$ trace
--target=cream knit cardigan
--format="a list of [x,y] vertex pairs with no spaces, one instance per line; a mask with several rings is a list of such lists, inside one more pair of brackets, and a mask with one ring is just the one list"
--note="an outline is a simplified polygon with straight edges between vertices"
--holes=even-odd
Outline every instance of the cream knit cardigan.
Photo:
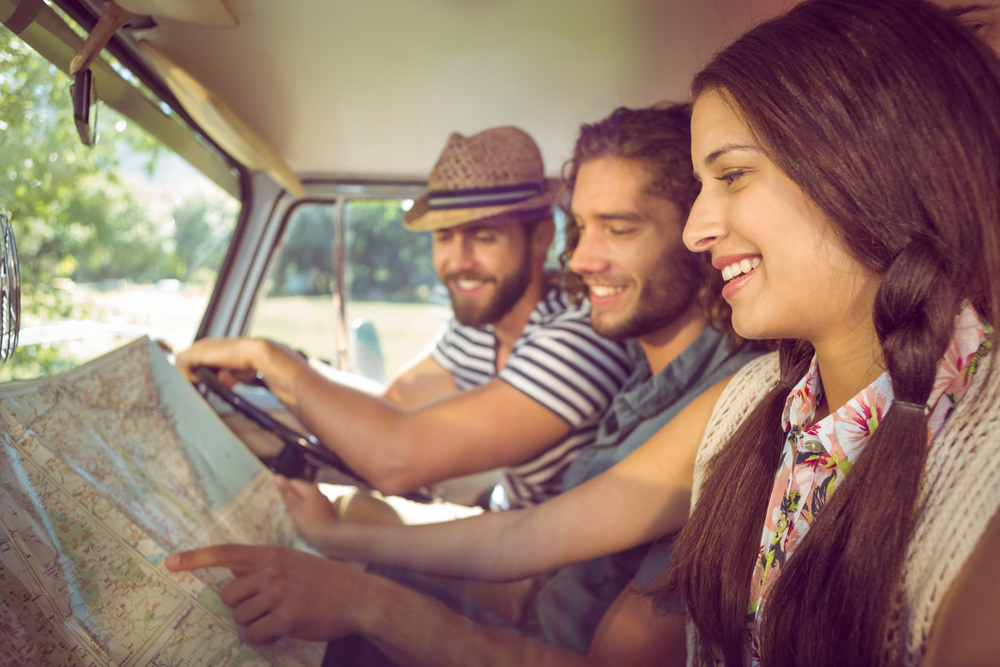
[[[909,667],[918,665],[924,654],[937,607],[1000,505],[1000,376],[987,381],[990,357],[980,365],[969,391],[930,446],[923,485],[917,506],[917,521],[904,566],[902,591],[891,616],[887,648],[893,657],[892,663]],[[778,353],[772,353],[758,358],[739,371],[725,389],[714,409],[696,459],[693,485],[692,506],[697,502],[710,459],[719,452],[743,420],[779,381]],[[688,644],[688,665],[695,665],[697,634],[689,622]]]

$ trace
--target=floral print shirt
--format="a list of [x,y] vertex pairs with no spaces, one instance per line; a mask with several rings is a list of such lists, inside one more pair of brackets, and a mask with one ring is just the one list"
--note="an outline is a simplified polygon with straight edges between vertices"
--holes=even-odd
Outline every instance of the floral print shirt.
[[[813,424],[815,413],[823,391],[818,365],[815,356],[807,373],[788,395],[783,415],[783,428],[787,436],[781,455],[767,512],[752,581],[748,617],[749,664],[755,667],[760,664],[757,640],[762,610],[784,563],[800,543],[838,485],[856,460],[893,401],[891,381],[886,371],[836,412]],[[957,318],[953,338],[939,364],[932,391],[928,399],[928,443],[934,438],[970,384],[980,359],[989,351],[990,343],[985,337],[988,330],[971,307],[966,304]]]

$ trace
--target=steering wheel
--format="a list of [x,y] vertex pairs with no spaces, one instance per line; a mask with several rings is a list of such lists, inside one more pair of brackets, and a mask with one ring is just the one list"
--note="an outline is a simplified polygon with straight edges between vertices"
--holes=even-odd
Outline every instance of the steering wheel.
[[312,468],[323,466],[332,467],[351,478],[352,482],[364,489],[372,488],[346,465],[338,455],[322,446],[315,436],[301,433],[287,426],[239,395],[217,377],[215,369],[203,366],[194,370],[200,384],[215,394],[226,403],[267,431],[271,432],[281,440],[284,446],[275,459],[272,467],[275,472],[289,478],[312,479]]
[[[285,425],[239,395],[217,377],[217,369],[203,366],[195,369],[195,374],[205,390],[213,392],[226,403],[261,427],[277,436],[284,445],[271,466],[275,472],[289,478],[313,479],[316,468],[326,466],[331,467],[348,477],[351,484],[365,490],[371,490],[371,486],[356,473],[336,454],[323,446],[314,436],[301,433]],[[421,488],[400,495],[409,500],[425,503],[433,501],[435,497],[428,490]],[[261,380],[257,383],[266,386]]]

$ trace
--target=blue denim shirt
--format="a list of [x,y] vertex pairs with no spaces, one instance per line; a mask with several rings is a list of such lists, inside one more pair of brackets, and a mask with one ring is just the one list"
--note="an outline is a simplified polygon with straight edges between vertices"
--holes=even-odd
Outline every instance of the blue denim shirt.
[[[563,477],[563,491],[568,490],[602,473],[633,452],[705,390],[734,373],[766,350],[750,341],[735,353],[728,350],[729,338],[710,328],[654,377],[641,345],[635,340],[628,341],[628,352],[635,365],[634,371],[616,396],[601,422],[597,439],[576,457]],[[613,601],[635,576],[648,551],[655,551],[643,569],[647,583],[668,562],[671,540],[659,540],[653,550],[645,545],[612,555],[575,564],[558,570],[537,593],[526,630],[551,644],[586,654],[594,631]]]

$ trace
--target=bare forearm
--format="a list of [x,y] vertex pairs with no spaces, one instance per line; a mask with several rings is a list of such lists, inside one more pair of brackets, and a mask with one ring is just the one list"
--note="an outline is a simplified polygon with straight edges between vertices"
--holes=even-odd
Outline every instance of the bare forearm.
[[409,490],[430,481],[419,479],[413,482],[415,466],[411,453],[415,448],[406,423],[407,414],[386,400],[328,378],[309,366],[307,362],[285,346],[263,339],[242,339],[235,344],[244,346],[244,354],[252,367],[262,375],[268,386],[309,431],[339,456],[359,475],[381,491],[391,494]]
[[407,415],[385,400],[329,380],[307,366],[298,373],[291,388],[292,398],[288,401],[282,400],[310,432],[345,461],[349,467],[380,491],[392,495],[423,485],[423,481],[404,488],[406,481],[400,477],[413,467],[412,438],[406,435]]
[[[520,520],[523,511],[510,511],[483,515],[455,521],[419,526],[378,526],[355,524],[334,525],[326,536],[314,542],[313,546],[331,557],[351,561],[375,562],[434,575],[461,577],[486,581],[512,581],[553,569],[561,565],[558,551],[535,548],[546,546],[546,541],[527,536],[535,527]],[[517,550],[504,546],[515,543],[521,545]]]
[[[375,488],[390,496],[451,477],[478,472],[529,459],[559,441],[571,427],[549,409],[503,381],[495,380],[467,392],[458,392],[451,374],[429,357],[414,365],[408,374],[396,380],[388,391],[393,400],[359,391],[313,369],[285,347],[268,341],[254,341],[254,365],[279,397],[309,430]],[[421,405],[411,410],[400,409],[400,405]],[[516,414],[520,420],[509,419]]]
[[[482,438],[469,436],[462,428],[462,409],[422,410],[406,411],[390,400],[354,388],[335,378],[330,378],[305,364],[285,347],[263,340],[263,349],[259,365],[266,379],[271,385],[269,373],[275,377],[275,392],[303,424],[327,447],[336,453],[360,476],[383,494],[396,495],[455,475],[481,471],[492,467],[475,464],[468,467],[462,456],[470,450],[482,449]],[[447,383],[453,386],[449,375]]]
[[379,526],[352,524],[331,525],[311,543],[326,554],[337,558],[381,563],[432,574],[496,581],[511,581],[549,571],[576,562],[616,552],[641,544],[678,529],[686,518],[689,496],[687,489],[665,486],[658,480],[643,480],[612,470],[582,486],[529,509],[488,513],[466,519],[422,526]]
[[550,667],[595,665],[587,658],[555,648],[536,640],[523,638],[514,634],[484,628],[410,589],[373,576],[368,583],[364,602],[356,613],[356,627],[359,632],[402,667],[422,667],[426,665],[466,667],[473,666],[543,666]]

